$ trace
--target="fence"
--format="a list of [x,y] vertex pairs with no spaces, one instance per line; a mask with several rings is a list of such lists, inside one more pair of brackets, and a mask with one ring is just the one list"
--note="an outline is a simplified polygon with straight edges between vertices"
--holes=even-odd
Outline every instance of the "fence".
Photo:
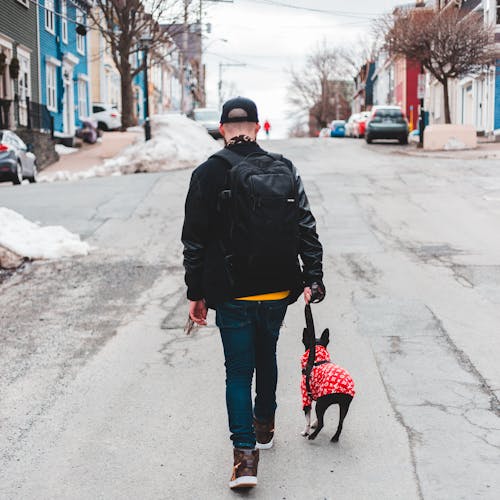
[[0,129],[16,129],[20,127],[26,128],[30,130],[38,130],[42,132],[49,133],[53,136],[54,130],[54,125],[53,118],[45,105],[31,101],[29,97],[20,100],[16,94],[14,100],[0,99]]

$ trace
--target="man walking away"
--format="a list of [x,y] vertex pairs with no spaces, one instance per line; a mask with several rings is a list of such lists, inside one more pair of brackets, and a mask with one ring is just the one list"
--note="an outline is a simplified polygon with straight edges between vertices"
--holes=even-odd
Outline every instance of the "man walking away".
[[[226,401],[233,451],[234,464],[229,486],[234,489],[257,485],[257,469],[260,449],[270,448],[273,444],[277,377],[276,346],[280,330],[288,305],[296,301],[303,290],[306,302],[321,301],[325,295],[322,266],[322,248],[316,232],[316,226],[301,179],[292,163],[280,155],[265,152],[255,141],[260,128],[256,105],[249,99],[238,97],[224,103],[220,123],[220,130],[226,146],[193,171],[186,201],[183,234],[185,276],[190,319],[199,325],[206,325],[207,308],[215,309],[225,357],[226,377]],[[252,406],[251,388],[254,371],[256,375],[256,397]]]

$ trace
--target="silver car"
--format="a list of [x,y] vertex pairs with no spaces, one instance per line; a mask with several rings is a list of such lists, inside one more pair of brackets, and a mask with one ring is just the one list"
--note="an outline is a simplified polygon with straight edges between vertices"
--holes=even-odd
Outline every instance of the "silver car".
[[217,109],[209,108],[195,108],[193,111],[193,120],[201,124],[206,128],[208,133],[215,139],[223,138],[219,130],[220,120],[220,113]]
[[36,157],[31,151],[31,146],[27,146],[21,139],[21,138],[11,131],[7,130],[0,130],[0,182],[10,181],[16,184],[21,184],[24,179],[28,179],[30,183],[36,182],[37,178],[37,170]]

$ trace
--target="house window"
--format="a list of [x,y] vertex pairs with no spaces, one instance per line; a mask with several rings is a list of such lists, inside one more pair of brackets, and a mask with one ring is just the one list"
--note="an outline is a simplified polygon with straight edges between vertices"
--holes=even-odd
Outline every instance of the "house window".
[[47,31],[54,34],[54,0],[45,0],[45,27]]
[[80,79],[78,81],[78,113],[80,118],[88,116],[87,93],[87,81]]
[[29,7],[29,0],[16,0],[20,3],[26,7],[30,8]]
[[61,35],[63,43],[68,43],[68,30],[67,11],[67,7],[66,0],[62,0],[61,3]]
[[46,64],[46,93],[47,109],[51,111],[57,112],[57,94],[56,81],[57,83],[56,74],[57,68],[52,64]]
[[[84,55],[85,53],[85,36],[79,35],[77,32],[76,37],[76,42],[77,50],[80,54]],[[77,8],[76,13],[76,22],[77,26],[80,25],[84,25],[85,27],[85,21],[84,16],[81,10]]]
[[496,24],[499,25],[500,25],[500,0],[497,0],[496,7]]

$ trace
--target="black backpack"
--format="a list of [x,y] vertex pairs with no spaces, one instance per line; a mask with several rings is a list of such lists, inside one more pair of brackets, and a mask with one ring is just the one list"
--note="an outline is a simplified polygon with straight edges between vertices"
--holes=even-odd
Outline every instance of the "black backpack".
[[298,187],[293,168],[283,161],[282,155],[267,153],[253,153],[244,157],[224,148],[214,155],[227,161],[231,167],[228,171],[226,187],[219,195],[219,206],[225,215],[226,223],[226,233],[223,238],[224,254],[237,257],[250,258],[268,257],[295,258],[298,254],[299,232],[298,222],[299,218]]

